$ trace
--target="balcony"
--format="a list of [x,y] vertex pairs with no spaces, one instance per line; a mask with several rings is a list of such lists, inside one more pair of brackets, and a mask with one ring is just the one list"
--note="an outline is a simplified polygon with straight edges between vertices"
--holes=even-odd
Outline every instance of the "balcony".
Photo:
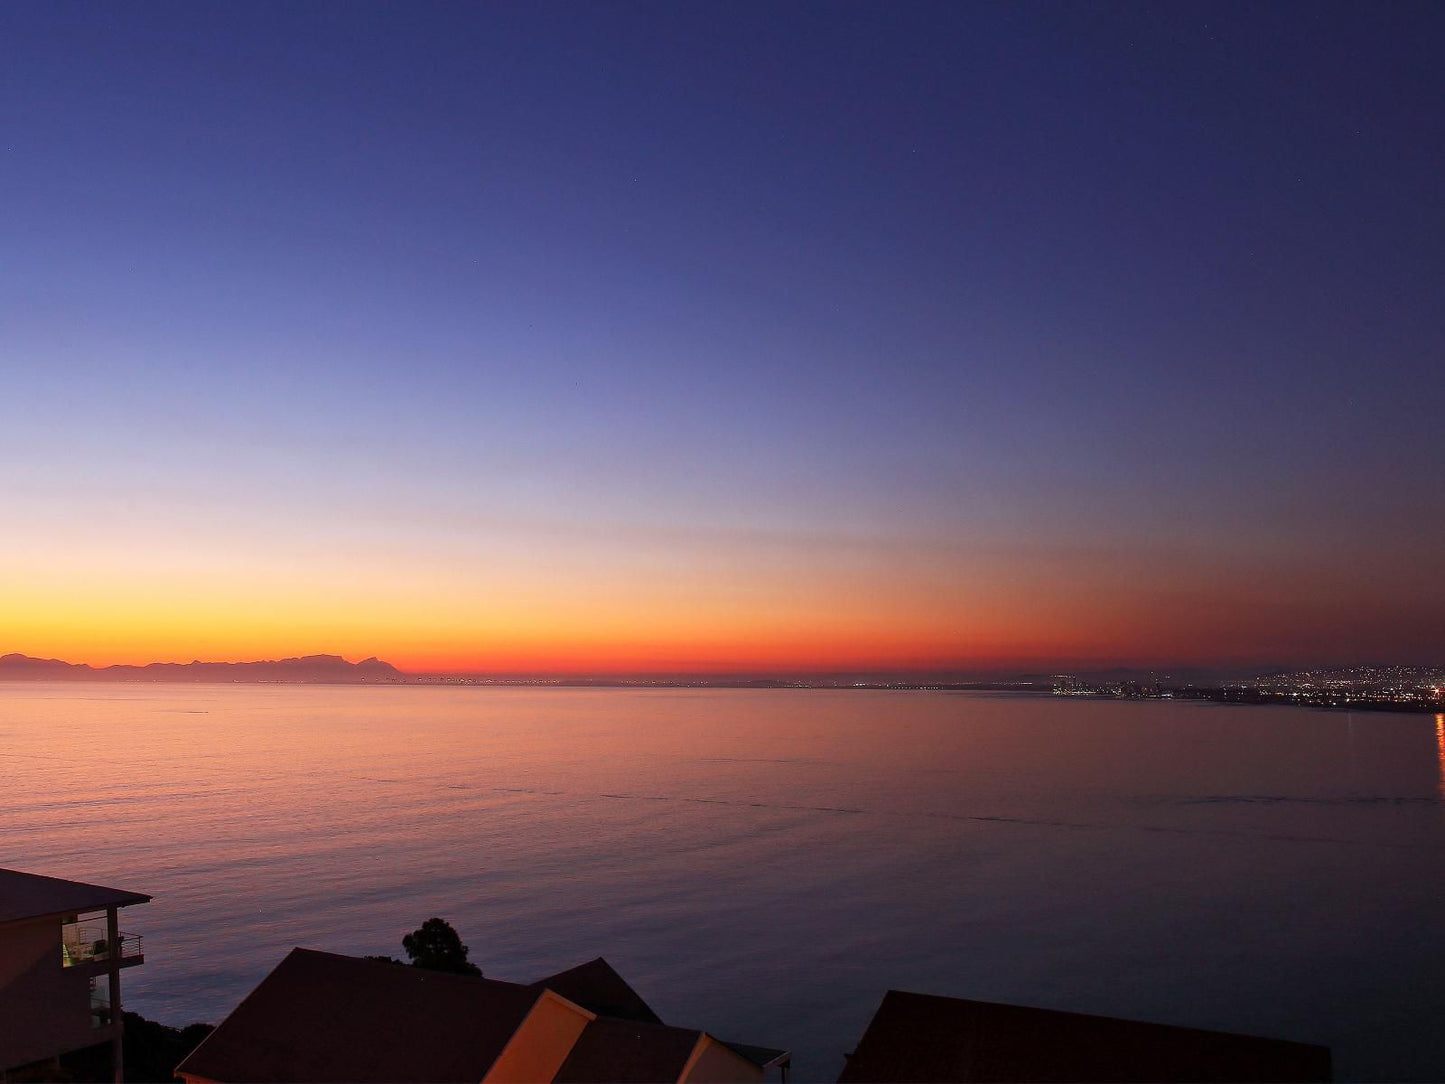
[[66,968],[92,964],[113,964],[122,967],[143,963],[143,936],[121,932],[114,946],[109,941],[106,923],[102,920],[67,923],[62,926],[62,963]]
[[93,977],[89,981],[90,1022],[93,1029],[108,1028],[115,1020],[110,999],[108,980],[100,981]]

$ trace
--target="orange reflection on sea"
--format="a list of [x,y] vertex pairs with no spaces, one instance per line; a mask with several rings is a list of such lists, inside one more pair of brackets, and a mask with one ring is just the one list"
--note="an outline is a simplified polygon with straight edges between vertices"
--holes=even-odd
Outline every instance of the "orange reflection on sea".
[[1435,717],[1437,744],[1437,754],[1439,769],[1439,791],[1441,798],[1445,800],[1445,713],[1437,713]]

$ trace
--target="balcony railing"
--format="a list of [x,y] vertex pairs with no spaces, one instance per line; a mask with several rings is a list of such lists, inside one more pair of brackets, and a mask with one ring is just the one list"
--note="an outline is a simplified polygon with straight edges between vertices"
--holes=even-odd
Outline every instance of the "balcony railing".
[[95,961],[124,961],[138,958],[143,955],[143,936],[120,932],[116,945],[110,943],[105,923],[71,923],[62,926],[62,964],[67,967]]

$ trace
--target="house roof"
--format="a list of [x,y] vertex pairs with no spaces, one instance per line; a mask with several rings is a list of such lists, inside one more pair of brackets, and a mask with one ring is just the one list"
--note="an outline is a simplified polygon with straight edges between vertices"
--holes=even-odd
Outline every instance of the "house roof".
[[724,1040],[719,1040],[723,1045],[760,1068],[766,1069],[777,1065],[791,1063],[791,1051]]
[[[601,958],[530,985],[523,985],[295,948],[178,1067],[177,1073],[234,1084],[273,1084],[304,1079],[318,1084],[482,1081],[539,998],[558,996],[597,1016],[585,1025],[555,1077],[556,1081],[628,1084],[677,1080],[705,1035],[699,1030],[664,1026],[634,991]],[[724,1043],[756,1065],[754,1054],[782,1052]],[[649,1015],[651,1019],[626,1019],[601,1014],[607,1011]]]
[[[681,1043],[681,1039],[662,1034],[684,1032],[696,1039],[701,1033],[695,1030],[672,1028],[622,1028],[613,1026],[625,1021],[662,1026],[662,1020],[608,962],[601,957],[536,982],[532,985],[547,988],[604,1018],[584,1032],[586,1043],[573,1050],[577,1060],[564,1067],[563,1072],[579,1072],[577,1079],[640,1080],[661,1079],[676,1080],[676,1072],[669,1076],[672,1055],[661,1052]],[[717,1040],[736,1054],[764,1070],[790,1060],[790,1051],[742,1043]],[[659,1045],[644,1055],[638,1048],[652,1040]],[[614,1076],[615,1071],[632,1075]]]
[[603,958],[599,957],[588,962],[539,980],[531,985],[535,987],[546,987],[565,998],[599,1015],[653,1024],[662,1024],[661,1019],[615,970]]
[[55,915],[61,915],[147,902],[153,898],[148,895],[82,882],[37,875],[9,869],[0,869],[0,924]]
[[679,1079],[702,1035],[700,1031],[632,1020],[622,1020],[600,1016],[586,1025],[554,1079],[555,1084],[586,1084],[605,1080],[611,1084],[669,1084]]
[[1206,1030],[889,990],[839,1078],[840,1083],[904,1081],[1329,1081],[1331,1055],[1326,1047]]
[[448,1082],[481,1080],[541,995],[541,989],[472,976],[457,975],[297,948],[293,950],[178,1068],[178,1072],[238,1084],[304,1080],[327,1084],[334,1082]]

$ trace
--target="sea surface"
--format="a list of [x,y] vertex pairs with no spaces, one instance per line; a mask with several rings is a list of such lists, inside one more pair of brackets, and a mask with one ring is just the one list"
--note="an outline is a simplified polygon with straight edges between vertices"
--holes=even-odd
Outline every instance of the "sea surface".
[[147,892],[155,902],[122,911],[122,929],[145,935],[146,965],[125,973],[126,1006],[171,1024],[220,1020],[293,946],[401,956],[400,937],[434,914],[451,921],[487,975],[524,982],[602,954],[668,1022],[795,1051],[796,1080],[833,1080],[888,987],[1228,1030],[1330,1045],[1338,1080],[1445,1080],[1445,718],[1158,701],[1118,702],[975,693],[13,683],[0,686],[0,865]]

